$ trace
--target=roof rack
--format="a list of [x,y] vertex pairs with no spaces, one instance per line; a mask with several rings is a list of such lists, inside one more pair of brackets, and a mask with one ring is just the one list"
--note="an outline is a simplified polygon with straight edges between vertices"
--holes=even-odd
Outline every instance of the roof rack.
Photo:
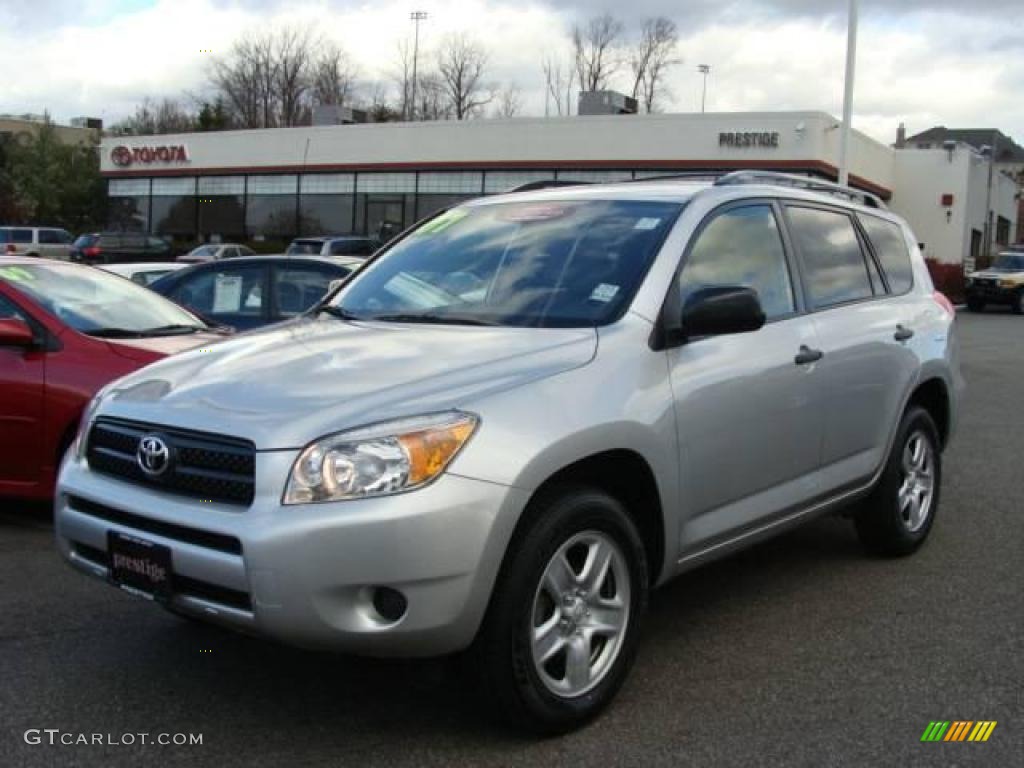
[[[694,170],[692,171],[660,172],[652,171],[652,175],[644,176],[636,176],[631,180],[625,181],[642,182],[654,182],[664,180],[668,181],[675,180],[715,181],[723,176],[726,172],[722,171]],[[640,170],[635,173],[641,173]]]
[[743,170],[730,173],[715,180],[715,186],[724,186],[746,184],[760,184],[795,187],[840,196],[869,207],[886,210],[886,204],[875,194],[851,187],[809,177],[776,172]]
[[590,184],[590,182],[584,181],[549,179],[543,179],[526,183],[506,191],[506,193],[526,192],[552,188],[577,186]]

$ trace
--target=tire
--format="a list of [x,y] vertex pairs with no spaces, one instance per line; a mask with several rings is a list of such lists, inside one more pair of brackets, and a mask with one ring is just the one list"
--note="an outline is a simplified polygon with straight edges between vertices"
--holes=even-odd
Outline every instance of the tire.
[[967,301],[967,306],[969,311],[974,312],[982,312],[986,305],[984,301],[979,299],[970,299],[970,297]]
[[884,470],[871,494],[862,502],[854,520],[860,540],[868,553],[885,556],[903,556],[911,554],[921,546],[929,534],[939,507],[942,474],[940,442],[934,421],[925,409],[911,405],[904,414]]
[[[574,729],[594,718],[612,700],[626,678],[635,657],[641,620],[647,604],[648,576],[644,547],[635,525],[620,502],[598,489],[569,485],[544,494],[529,506],[524,528],[514,536],[497,581],[488,611],[470,655],[492,711],[510,726],[538,735],[554,735]],[[586,580],[587,564],[602,560],[608,558],[604,576]],[[607,622],[602,630],[594,627],[603,617]],[[541,653],[550,653],[546,662],[539,659]],[[570,656],[584,663],[572,666]],[[556,591],[563,597],[559,602],[553,596]]]
[[1020,289],[1014,297],[1011,307],[1013,314],[1024,314],[1024,289]]

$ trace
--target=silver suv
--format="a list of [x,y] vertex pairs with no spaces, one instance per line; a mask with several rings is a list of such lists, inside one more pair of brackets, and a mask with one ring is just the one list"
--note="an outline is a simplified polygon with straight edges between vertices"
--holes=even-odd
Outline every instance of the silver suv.
[[18,226],[0,226],[0,255],[40,257],[64,260],[69,260],[73,240],[72,236],[64,229],[46,227]]
[[806,179],[746,173],[707,183],[679,180],[559,188],[480,199],[443,212],[391,246],[304,317],[157,363],[110,385],[91,404],[61,473],[55,511],[59,549],[72,565],[181,614],[300,645],[379,655],[422,656],[468,650],[490,700],[515,721],[537,732],[567,731],[594,716],[620,688],[634,659],[648,591],[687,570],[825,513],[847,510],[869,552],[908,555],[926,539],[939,507],[942,451],[953,431],[961,388],[952,306],[934,291],[911,230],[872,197]]

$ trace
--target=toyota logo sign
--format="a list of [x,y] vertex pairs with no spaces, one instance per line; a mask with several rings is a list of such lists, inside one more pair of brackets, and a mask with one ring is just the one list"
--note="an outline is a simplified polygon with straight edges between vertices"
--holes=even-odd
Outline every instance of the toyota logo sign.
[[130,148],[123,145],[118,145],[111,150],[110,157],[114,165],[121,167],[126,167],[136,164],[149,165],[159,163],[178,163],[190,161],[186,145],[169,145],[136,147]]
[[164,439],[157,435],[150,434],[142,437],[139,442],[136,455],[136,461],[141,470],[149,477],[157,477],[163,474],[168,468],[170,464],[170,450]]
[[111,153],[111,160],[115,165],[124,167],[132,164],[132,157],[131,150],[124,146],[116,146]]

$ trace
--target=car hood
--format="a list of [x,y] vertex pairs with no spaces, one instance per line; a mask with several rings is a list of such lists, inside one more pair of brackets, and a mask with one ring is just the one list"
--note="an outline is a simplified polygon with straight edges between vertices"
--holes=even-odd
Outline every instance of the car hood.
[[119,355],[135,361],[146,363],[202,346],[222,341],[225,337],[219,334],[207,333],[201,333],[180,334],[132,339],[103,339],[112,351]]
[[163,360],[119,381],[100,413],[146,422],[193,429],[251,439],[259,450],[297,448],[322,435],[383,420],[472,405],[478,398],[587,364],[596,353],[597,337],[595,329],[535,329],[358,322],[345,322],[326,314],[277,325]]

